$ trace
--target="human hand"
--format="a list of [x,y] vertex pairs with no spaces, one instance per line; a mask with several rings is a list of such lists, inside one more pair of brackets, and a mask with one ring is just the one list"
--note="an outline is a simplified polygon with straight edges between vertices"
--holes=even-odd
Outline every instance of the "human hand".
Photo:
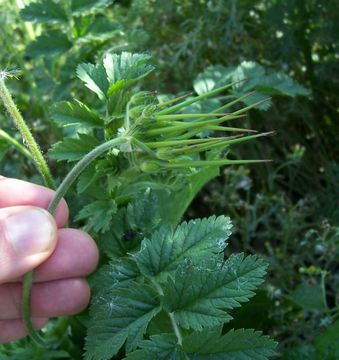
[[21,338],[27,335],[22,319],[21,305],[22,301],[22,279],[24,274],[34,269],[31,303],[32,321],[37,330],[41,328],[47,323],[49,317],[74,314],[82,310],[87,306],[90,296],[90,289],[84,277],[94,270],[98,261],[98,251],[94,241],[88,234],[76,229],[62,228],[68,220],[68,208],[66,202],[62,199],[53,218],[46,210],[54,194],[52,190],[20,180],[5,178],[0,176],[0,344]]

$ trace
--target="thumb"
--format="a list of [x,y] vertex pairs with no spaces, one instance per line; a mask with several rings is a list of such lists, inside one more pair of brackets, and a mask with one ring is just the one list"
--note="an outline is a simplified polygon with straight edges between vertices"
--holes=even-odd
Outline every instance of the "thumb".
[[51,254],[56,246],[57,238],[57,226],[52,216],[45,210],[37,207],[29,206],[14,206],[0,209],[0,284],[16,279],[37,266],[47,259]]

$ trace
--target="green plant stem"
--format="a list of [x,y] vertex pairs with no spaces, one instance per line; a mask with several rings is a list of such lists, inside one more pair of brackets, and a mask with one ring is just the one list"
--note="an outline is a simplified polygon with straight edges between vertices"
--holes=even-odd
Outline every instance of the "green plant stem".
[[21,144],[14,138],[6,132],[5,131],[0,129],[0,138],[4,139],[6,141],[10,144],[12,145],[18,150],[25,156],[29,159],[33,161],[33,157],[31,153]]
[[[127,141],[123,138],[116,138],[106,142],[98,146],[82,158],[73,168],[65,178],[56,191],[55,195],[48,208],[48,211],[53,215],[59,203],[67,191],[77,178],[88,165],[99,156],[106,151]],[[35,330],[32,324],[30,310],[30,300],[33,272],[33,270],[25,274],[23,282],[23,320],[30,336],[39,346],[48,346],[49,344],[45,342]]]
[[82,158],[73,168],[68,174],[62,182],[57,189],[54,197],[49,205],[48,210],[53,215],[59,203],[70,187],[87,166],[94,160],[99,156],[108,150],[120,145],[127,141],[124,137],[120,137],[108,141],[98,146],[91,151]]
[[[179,327],[175,319],[175,315],[176,314],[165,311],[169,317],[170,319],[173,330],[178,340],[178,343],[181,347],[182,343],[182,335]],[[164,295],[163,291],[160,285],[154,280],[152,280],[152,282],[156,289],[159,295],[162,296]]]
[[181,347],[182,343],[182,335],[179,328],[177,323],[176,322],[174,313],[168,313],[173,329],[176,336],[178,340],[178,343]]
[[[5,84],[5,78],[6,74],[2,73],[0,76],[0,96],[8,113],[20,132],[25,143],[28,148],[32,158],[46,185],[50,188],[54,189],[54,183],[47,164],[30,130],[21,115],[16,105],[13,100],[11,95]],[[32,284],[33,270],[24,275],[23,288],[23,319],[28,332],[32,339],[40,346],[44,346],[45,344],[44,340],[35,330],[32,323],[30,313],[30,297]]]
[[28,333],[31,338],[38,346],[42,346],[42,347],[46,346],[46,342],[45,341],[34,328],[31,320],[30,311],[30,299],[33,275],[33,271],[30,271],[24,275],[23,286],[23,301],[22,305],[23,317],[24,323],[28,332]]
[[22,117],[16,105],[13,100],[11,95],[8,89],[5,84],[5,75],[0,74],[0,96],[8,113],[20,132],[24,141],[24,142],[32,155],[35,164],[38,170],[41,174],[46,186],[53,189],[55,188],[53,179],[51,175],[47,164],[31,132],[26,123]]
[[[54,189],[54,182],[47,164],[29,128],[20,113],[8,89],[5,84],[6,72],[0,72],[0,96],[9,115],[21,134],[22,138],[28,149],[34,162],[44,181],[47,187]],[[45,346],[46,344],[43,338],[35,330],[31,320],[30,308],[31,288],[32,287],[33,271],[31,271],[25,274],[23,282],[23,301],[22,305],[23,317],[23,321],[30,336],[35,343],[40,346]]]

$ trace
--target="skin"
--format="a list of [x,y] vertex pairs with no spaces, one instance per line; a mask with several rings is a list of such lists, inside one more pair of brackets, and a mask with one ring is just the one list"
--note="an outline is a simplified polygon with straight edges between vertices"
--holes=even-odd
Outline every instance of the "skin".
[[27,335],[21,316],[22,288],[22,278],[25,273],[34,269],[34,274],[31,301],[32,320],[37,329],[42,328],[47,322],[50,317],[75,314],[87,307],[90,297],[90,289],[85,279],[97,266],[99,256],[95,241],[86,233],[76,229],[64,228],[69,214],[66,202],[62,200],[57,208],[54,219],[50,219],[53,225],[53,234],[50,246],[43,252],[27,258],[19,258],[6,244],[6,237],[2,228],[2,218],[12,213],[26,210],[32,207],[37,207],[42,211],[47,208],[54,194],[52,190],[33,184],[19,180],[0,177],[0,344],[21,338]]

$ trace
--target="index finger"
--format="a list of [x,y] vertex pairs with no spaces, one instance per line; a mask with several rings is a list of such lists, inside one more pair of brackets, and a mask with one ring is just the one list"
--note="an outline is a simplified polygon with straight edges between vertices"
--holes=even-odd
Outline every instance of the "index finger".
[[[47,209],[55,193],[54,191],[43,186],[12,178],[7,178],[0,176],[0,208],[22,205],[31,205]],[[64,199],[62,199],[58,206],[54,215],[58,227],[63,227],[67,221],[69,213],[68,207]]]

